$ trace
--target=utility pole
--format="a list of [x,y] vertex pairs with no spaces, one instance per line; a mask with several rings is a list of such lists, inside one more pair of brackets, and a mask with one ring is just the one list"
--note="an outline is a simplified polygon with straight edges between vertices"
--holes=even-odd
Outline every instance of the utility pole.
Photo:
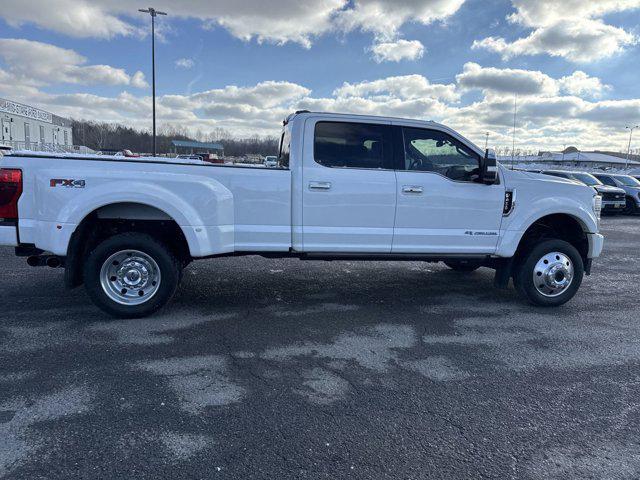
[[152,154],[154,158],[156,155],[156,93],[155,70],[155,16],[160,15],[166,16],[168,13],[158,11],[151,7],[147,9],[139,9],[139,12],[150,14],[151,18],[152,34],[151,36],[152,40],[152,94],[153,128],[152,135],[153,139],[152,148]]
[[633,131],[638,128],[640,128],[637,124],[636,126],[628,126],[625,128],[630,130],[628,148],[625,165],[625,169],[628,169],[628,163],[629,165],[631,147],[632,137]]
[[517,107],[517,95],[518,94],[514,95],[514,107],[513,128],[512,149],[512,171],[514,167],[515,151],[515,147],[516,129]]

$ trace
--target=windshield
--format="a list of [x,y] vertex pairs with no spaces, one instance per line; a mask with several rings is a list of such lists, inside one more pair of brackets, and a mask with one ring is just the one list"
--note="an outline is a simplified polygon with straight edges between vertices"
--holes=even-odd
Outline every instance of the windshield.
[[600,185],[602,185],[602,182],[601,182],[596,178],[592,175],[585,173],[572,173],[572,176],[577,180],[589,186]]
[[629,176],[628,176],[623,175],[619,176],[614,177],[625,186],[636,187],[640,187],[640,181],[634,178]]

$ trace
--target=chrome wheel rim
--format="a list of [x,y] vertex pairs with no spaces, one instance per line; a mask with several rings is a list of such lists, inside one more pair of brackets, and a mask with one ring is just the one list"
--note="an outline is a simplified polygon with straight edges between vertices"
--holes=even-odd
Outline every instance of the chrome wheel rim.
[[120,304],[130,306],[143,304],[151,299],[158,291],[161,281],[161,271],[153,258],[143,252],[135,250],[122,250],[108,257],[102,265],[100,276],[101,286],[106,295],[112,300]]
[[536,290],[542,295],[546,297],[555,297],[560,295],[567,290],[573,281],[574,275],[573,263],[569,257],[563,253],[559,252],[550,252],[539,259],[534,268],[533,273],[533,280]]

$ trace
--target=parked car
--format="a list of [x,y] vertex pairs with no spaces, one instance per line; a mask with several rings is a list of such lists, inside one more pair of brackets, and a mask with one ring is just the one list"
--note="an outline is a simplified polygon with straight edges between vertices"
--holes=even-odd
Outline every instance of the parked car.
[[270,168],[274,168],[278,166],[278,157],[276,156],[265,156],[263,164],[264,162],[265,167]]
[[113,157],[124,158],[138,158],[141,156],[138,154],[134,153],[130,150],[126,149],[123,150],[115,153]]
[[624,209],[624,213],[631,214],[636,214],[640,212],[640,181],[632,176],[618,174],[600,173],[593,173],[595,177],[606,185],[622,188],[625,191],[626,205]]
[[177,155],[175,158],[179,160],[202,160],[201,156],[200,155],[192,154],[179,154],[181,155]]
[[621,188],[605,185],[592,175],[588,173],[583,172],[552,170],[542,172],[546,174],[578,181],[595,189],[602,198],[603,209],[603,213],[615,213],[624,211],[626,204],[625,191]]
[[198,155],[201,160],[206,162],[220,164],[224,164],[224,159],[219,157],[217,154],[213,153],[203,153]]
[[[572,299],[603,247],[604,237],[598,232],[602,198],[591,188],[565,179],[509,170],[498,164],[492,151],[485,151],[445,125],[431,122],[384,117],[298,112],[285,120],[281,137],[277,169],[181,162],[166,158],[161,161],[118,160],[108,157],[33,156],[26,152],[4,157],[0,165],[0,245],[16,246],[16,254],[27,256],[29,265],[64,265],[66,286],[72,287],[84,284],[91,300],[111,315],[130,318],[149,315],[165,305],[175,293],[184,267],[193,259],[251,254],[269,257],[294,257],[304,260],[402,260],[442,262],[462,273],[485,267],[495,269],[495,286],[506,288],[512,277],[517,289],[532,304],[557,307]],[[394,288],[380,280],[381,288]]]

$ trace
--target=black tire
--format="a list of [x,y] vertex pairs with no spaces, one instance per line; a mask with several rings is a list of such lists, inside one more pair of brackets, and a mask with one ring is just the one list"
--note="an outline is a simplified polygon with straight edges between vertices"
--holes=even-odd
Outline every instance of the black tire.
[[[584,265],[581,255],[574,246],[565,241],[556,239],[549,239],[533,246],[521,256],[514,275],[514,283],[518,292],[531,303],[538,306],[549,307],[560,306],[571,300],[581,285],[584,274]],[[573,269],[573,278],[570,284],[560,293],[555,297],[546,296],[539,292],[533,280],[534,272],[537,263],[546,255],[553,252],[559,252],[570,258]]]
[[[84,281],[86,290],[91,299],[100,309],[117,318],[139,318],[148,316],[159,310],[172,298],[176,291],[181,278],[182,263],[167,246],[147,234],[131,232],[115,235],[103,241],[90,251],[85,260],[84,267]],[[156,291],[148,300],[143,303],[135,305],[125,305],[113,300],[106,292],[101,283],[101,270],[106,261],[113,255],[126,250],[132,250],[141,252],[153,259],[159,268],[161,277]]]
[[626,198],[626,204],[623,210],[623,213],[629,215],[634,215],[638,213],[638,209],[635,201],[632,197],[628,196]]
[[468,273],[472,272],[476,270],[482,266],[482,262],[474,260],[456,260],[454,261],[444,261],[445,265],[457,272],[464,273]]

